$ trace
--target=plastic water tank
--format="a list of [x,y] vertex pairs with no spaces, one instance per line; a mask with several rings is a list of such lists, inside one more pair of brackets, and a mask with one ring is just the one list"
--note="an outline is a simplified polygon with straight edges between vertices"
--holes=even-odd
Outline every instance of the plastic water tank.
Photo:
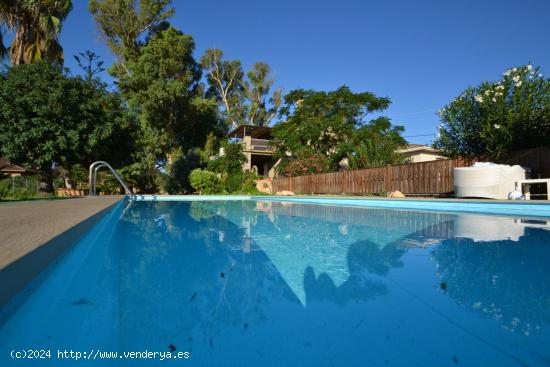
[[486,162],[479,162],[470,167],[466,167],[454,168],[454,189],[456,197],[488,198],[497,199],[507,199],[509,193],[515,190],[515,182],[526,178],[526,170],[518,165],[512,166],[502,165]]

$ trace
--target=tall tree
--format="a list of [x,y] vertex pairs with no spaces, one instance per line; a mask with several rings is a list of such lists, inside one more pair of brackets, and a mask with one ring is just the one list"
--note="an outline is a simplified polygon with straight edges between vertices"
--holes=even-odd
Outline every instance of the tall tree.
[[243,82],[244,74],[240,60],[223,60],[223,51],[219,49],[208,49],[201,59],[201,65],[207,73],[207,78],[209,85],[208,93],[213,96],[220,102],[224,119],[229,124],[235,126],[243,123],[244,113],[244,103],[243,99],[244,93]]
[[279,88],[270,93],[274,83],[269,65],[262,62],[255,63],[245,76],[240,61],[236,60],[223,60],[223,52],[218,49],[209,49],[201,59],[201,65],[206,72],[209,89],[209,95],[215,96],[219,103],[222,111],[222,116],[228,126],[235,127],[241,124],[250,125],[269,126],[277,115],[282,99],[282,92]]
[[130,73],[126,63],[137,58],[140,53],[140,49],[146,36],[168,18],[174,14],[174,10],[170,5],[172,0],[89,0],[89,9],[93,16],[108,45],[112,51],[118,58],[118,62],[110,70],[113,75],[117,76]]
[[126,96],[131,107],[137,114],[145,137],[144,146],[158,160],[163,160],[168,163],[172,162],[176,156],[192,148],[204,145],[208,133],[216,128],[217,122],[215,101],[203,98],[203,92],[200,84],[201,70],[193,55],[195,45],[192,37],[171,27],[165,30],[155,33],[140,50],[140,56],[127,64],[129,72],[126,76],[121,76],[119,84],[122,93]]
[[74,59],[76,60],[79,67],[85,72],[86,78],[90,83],[96,75],[106,70],[103,66],[104,62],[100,60],[100,56],[96,55],[93,51],[88,50],[81,52],[77,55],[73,55]]
[[[13,40],[9,48],[9,52],[12,65],[28,64],[38,60],[46,60],[50,62],[57,62],[62,64],[64,59],[63,50],[59,42],[59,37],[62,23],[72,9],[72,2],[68,0],[3,0],[0,4],[0,21],[9,33],[13,33]],[[0,55],[6,46],[0,41]]]
[[249,102],[247,114],[247,123],[251,125],[268,126],[277,114],[282,100],[282,89],[276,89],[271,96],[269,94],[274,82],[271,76],[271,70],[268,64],[261,62],[257,62],[253,66],[247,73],[248,81],[245,81],[245,90],[247,98]]
[[4,28],[1,23],[0,26],[0,60],[3,60],[8,54],[8,49],[4,43],[3,36],[4,38]]
[[92,160],[109,157],[110,162],[122,164],[129,151],[129,135],[127,129],[127,115],[119,95],[107,91],[106,86],[98,81],[91,83],[79,77],[74,78],[67,75],[59,68],[43,61],[11,68],[1,77],[0,88],[0,155],[6,156],[29,167],[41,170],[45,173],[43,191],[51,191],[51,170],[53,165],[60,166],[68,170],[76,163],[89,164]]

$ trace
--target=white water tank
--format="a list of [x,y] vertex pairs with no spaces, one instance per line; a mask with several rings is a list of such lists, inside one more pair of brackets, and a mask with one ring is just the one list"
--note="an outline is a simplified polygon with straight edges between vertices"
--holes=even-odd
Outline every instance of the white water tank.
[[454,168],[454,189],[456,197],[488,198],[497,199],[507,199],[509,193],[515,190],[515,182],[526,178],[526,173],[525,169],[518,165],[513,166],[496,164],[488,162],[479,162],[470,167],[466,167]]
[[470,215],[460,215],[455,218],[453,227],[455,237],[464,238],[469,238],[476,242],[509,240],[514,241],[519,241],[520,237],[524,235],[526,225],[516,218],[496,216],[478,215],[468,214]]

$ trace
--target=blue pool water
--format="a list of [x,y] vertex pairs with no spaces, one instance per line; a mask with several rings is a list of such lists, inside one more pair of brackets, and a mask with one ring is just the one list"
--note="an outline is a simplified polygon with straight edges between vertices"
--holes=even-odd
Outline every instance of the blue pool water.
[[[161,365],[226,366],[550,366],[550,219],[457,213],[320,205],[277,201],[247,200],[239,201],[129,202],[118,205],[85,237],[0,312],[0,366],[156,366]],[[189,358],[172,360],[146,359],[82,360],[58,359],[57,350],[137,352],[189,352]],[[27,349],[52,350],[52,357],[33,361],[10,358],[10,351]]]

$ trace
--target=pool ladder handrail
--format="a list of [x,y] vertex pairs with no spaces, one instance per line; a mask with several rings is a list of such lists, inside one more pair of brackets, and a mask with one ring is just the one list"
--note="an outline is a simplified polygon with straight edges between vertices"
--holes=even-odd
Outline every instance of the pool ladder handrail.
[[89,196],[95,196],[96,194],[97,173],[100,168],[107,167],[123,187],[128,195],[132,198],[134,195],[120,175],[114,170],[110,164],[104,161],[96,161],[91,164],[89,168]]

